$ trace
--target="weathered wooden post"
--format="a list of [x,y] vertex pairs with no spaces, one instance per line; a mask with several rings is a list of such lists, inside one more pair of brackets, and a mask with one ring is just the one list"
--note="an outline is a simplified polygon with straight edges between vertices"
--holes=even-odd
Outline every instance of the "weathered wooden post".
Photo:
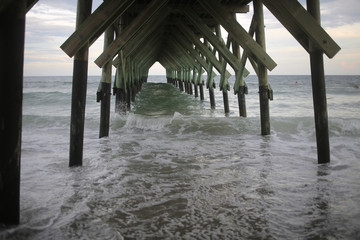
[[[220,90],[222,91],[223,98],[224,108],[225,115],[228,115],[230,111],[229,109],[229,105],[228,94],[226,84],[227,86],[227,80],[225,75],[226,71],[227,61],[222,57],[220,53],[219,54],[219,63],[220,61],[222,65],[221,68],[220,86]],[[222,36],[221,34],[220,25],[217,25],[216,28],[215,27],[217,37],[223,42]],[[227,44],[227,48],[229,48],[230,40],[230,36],[228,36]]]
[[[101,105],[99,138],[109,136],[110,114],[111,87],[112,67],[112,62],[110,61],[103,66],[102,71],[101,85],[100,96]],[[104,38],[104,50],[111,44],[114,39],[114,30],[112,26],[111,26],[105,31]]]
[[[323,52],[315,46],[310,42],[310,59],[312,82],[313,101],[314,109],[315,122],[317,145],[318,163],[326,163],[330,162],[330,152],[329,139],[328,120],[327,105],[326,92],[324,70],[323,56]],[[320,9],[320,4],[319,0],[307,0],[307,8],[309,13],[321,24]]]
[[194,83],[194,97],[197,98],[199,96],[198,91],[198,84],[197,79],[198,81],[197,77],[197,73],[198,74],[195,66],[194,65],[193,72],[193,78],[192,82]]
[[[270,123],[269,100],[269,93],[268,76],[266,67],[258,60],[258,74],[259,90],[260,108],[261,130],[261,135],[270,135]],[[253,0],[254,8],[254,16],[256,20],[257,24],[256,33],[256,40],[259,45],[265,50],[266,50],[265,38],[264,23],[263,5],[262,0]]]
[[207,73],[207,86],[209,90],[209,94],[210,102],[211,109],[215,109],[216,108],[215,97],[214,90],[215,86],[214,77],[212,74],[212,71],[213,67],[211,63],[209,69],[212,70]]
[[[207,87],[209,90],[210,105],[211,109],[215,109],[216,107],[214,90],[215,86],[214,77],[216,77],[212,75],[213,71],[213,64],[211,64],[207,59],[207,63],[209,64],[209,71],[207,71],[207,79],[206,83]],[[210,50],[211,50],[209,42],[205,39],[203,44]]]
[[183,70],[178,70],[177,73],[178,73],[178,77],[179,87],[180,91],[184,91],[183,76]]
[[199,86],[200,96],[200,100],[204,100],[204,92],[203,85],[204,85],[202,81]]
[[[236,71],[236,80],[240,79],[239,80],[240,83],[238,89],[236,89],[237,93],[239,111],[239,115],[242,117],[247,117],[246,107],[246,103],[245,98],[246,89],[244,81],[242,74],[242,71],[238,71],[237,73]],[[236,41],[232,41],[232,45],[233,53],[239,60],[240,58],[240,48]]]
[[204,92],[203,87],[204,83],[203,85],[202,75],[203,71],[200,67],[198,74],[198,78],[197,82],[199,86],[200,98],[200,100],[204,100]]
[[1,107],[0,118],[0,223],[7,224],[19,224],[20,218],[20,180],[21,146],[22,121],[23,75],[24,43],[25,28],[26,0],[20,0],[15,2],[0,14],[0,73],[0,103]]
[[[126,93],[125,78],[126,74],[125,69],[125,63],[126,65],[123,55],[123,51],[121,50],[118,55],[119,55],[119,62],[117,66],[116,78],[115,81],[116,89],[115,108],[115,112],[125,114],[127,109],[126,104]],[[124,16],[121,16],[119,20],[119,24],[117,34],[117,36],[119,36],[125,27],[125,20]]]
[[124,81],[121,66],[118,66],[117,68],[116,77],[115,82],[116,80],[116,85],[115,92],[116,90],[115,107],[115,112],[118,113],[125,114],[126,112],[126,93],[124,85],[123,87]]
[[[77,52],[74,57],[73,75],[72,96],[71,116],[70,139],[70,151],[69,166],[82,166],[83,154],[83,143],[84,129],[85,113],[86,97],[87,83],[88,61],[88,46],[87,44]],[[92,2],[91,0],[78,0],[77,5],[77,14],[76,27],[78,28],[83,21],[91,14]]]
[[192,85],[191,80],[191,69],[189,68],[187,72],[187,76],[188,86],[189,94],[192,95],[193,95]]

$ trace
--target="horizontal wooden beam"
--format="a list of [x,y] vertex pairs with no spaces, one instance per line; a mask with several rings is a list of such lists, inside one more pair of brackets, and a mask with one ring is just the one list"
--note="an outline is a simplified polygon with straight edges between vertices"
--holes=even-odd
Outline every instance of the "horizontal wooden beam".
[[78,50],[86,44],[90,44],[102,34],[110,25],[114,23],[116,19],[128,9],[135,0],[122,0],[120,1],[105,1],[87,18],[67,40],[61,45],[61,48],[68,56],[73,57]]
[[340,50],[340,48],[337,44],[327,33],[321,26],[301,4],[296,0],[279,0],[275,1],[271,0],[263,0],[263,3],[282,24],[294,37],[309,53],[309,41],[326,54],[330,58],[334,57]]
[[250,57],[254,58],[258,61],[262,63],[267,69],[271,70],[275,68],[277,64],[273,60],[263,49],[247,32],[232,16],[221,3],[217,0],[198,0],[199,3],[219,22],[230,35],[234,38],[243,49],[247,51]]
[[[249,5],[236,2],[228,4],[223,6],[227,9],[226,10],[231,14],[238,13],[248,13],[249,11]],[[146,8],[146,4],[142,3],[144,2],[136,1],[128,11],[129,14],[135,16],[137,15]],[[173,2],[169,2],[169,5],[173,11],[183,11],[184,9],[189,7],[189,3],[183,3],[180,1],[171,1]],[[203,9],[201,5],[196,3],[194,0],[194,4],[191,4],[192,9],[197,12],[200,14],[198,15],[203,15],[208,14],[206,10]]]

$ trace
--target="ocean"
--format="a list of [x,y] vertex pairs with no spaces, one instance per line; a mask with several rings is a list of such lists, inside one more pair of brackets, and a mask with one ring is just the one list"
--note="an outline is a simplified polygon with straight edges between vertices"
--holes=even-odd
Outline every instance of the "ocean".
[[[166,76],[150,76],[132,104],[132,110],[125,115],[116,114],[114,110],[114,96],[111,103],[110,137],[99,139],[100,104],[96,102],[96,92],[101,77],[90,76],[88,80],[83,167],[68,168],[72,77],[24,77],[24,84],[21,185],[21,223],[17,226],[0,229],[0,239],[360,239],[360,88],[360,76],[326,76],[331,156],[330,164],[318,165],[314,125],[310,76],[269,76],[269,80],[274,92],[274,100],[270,102],[271,135],[261,137],[257,80],[255,76],[246,77],[249,93],[246,97],[248,118],[239,117],[236,96],[229,92],[230,114],[226,117],[223,110],[222,93],[216,88],[216,109],[211,109],[207,88],[204,102],[166,83]],[[230,86],[235,81],[231,77]]]

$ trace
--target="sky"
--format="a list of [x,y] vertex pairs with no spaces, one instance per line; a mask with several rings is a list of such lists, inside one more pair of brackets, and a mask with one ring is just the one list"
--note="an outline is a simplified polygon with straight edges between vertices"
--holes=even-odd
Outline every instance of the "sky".
[[[26,19],[24,69],[24,76],[71,76],[73,69],[73,59],[67,56],[60,48],[61,44],[75,31],[76,8],[77,0],[40,0],[27,14]],[[324,55],[325,74],[332,75],[360,75],[360,0],[352,0],[342,1],[336,0],[320,0],[322,26],[341,48],[339,53],[331,59]],[[264,8],[265,20],[266,44],[267,52],[278,65],[269,74],[276,75],[310,75],[309,55],[292,36],[266,8]],[[101,37],[89,48],[89,75],[96,76],[101,75],[101,69],[93,62],[103,52],[103,37]],[[253,10],[250,3],[250,12],[246,14],[238,14],[237,18],[239,22],[245,29],[249,28]],[[165,75],[165,70],[159,63],[155,63],[148,73],[154,75]],[[93,0],[93,11],[101,4],[102,0]],[[247,68],[251,74],[256,74],[248,63]],[[224,32],[221,36],[226,37],[228,33]],[[305,7],[305,0],[300,1]],[[230,73],[234,73],[230,67]]]

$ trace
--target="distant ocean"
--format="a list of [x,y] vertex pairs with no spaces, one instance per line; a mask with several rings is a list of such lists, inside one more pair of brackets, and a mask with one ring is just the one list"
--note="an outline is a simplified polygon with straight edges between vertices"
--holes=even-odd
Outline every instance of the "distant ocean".
[[[86,114],[83,167],[68,168],[72,77],[24,77],[24,86],[21,186],[21,225],[9,228],[0,228],[0,239],[350,239],[360,239],[360,88],[360,76],[326,76],[331,154],[331,163],[323,165],[317,165],[317,157],[310,76],[268,76],[274,92],[274,101],[270,102],[271,136],[261,136],[257,80],[255,76],[249,76],[246,80],[250,92],[246,97],[248,118],[238,117],[237,97],[229,92],[230,116],[225,118],[222,100],[222,93],[216,88],[216,110],[211,110],[207,88],[204,102],[166,83],[166,76],[150,76],[132,106],[132,110],[125,115],[119,115],[114,113],[114,97],[112,97],[110,134],[108,138],[98,139],[99,129],[100,105],[96,101],[96,93],[100,77],[89,77]],[[232,87],[234,78],[229,80]]]

